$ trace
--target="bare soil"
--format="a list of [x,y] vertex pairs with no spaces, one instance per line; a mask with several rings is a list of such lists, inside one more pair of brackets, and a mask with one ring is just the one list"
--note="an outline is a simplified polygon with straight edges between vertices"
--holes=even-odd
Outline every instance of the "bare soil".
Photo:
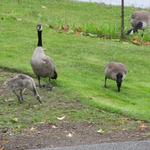
[[52,147],[71,146],[87,144],[94,144],[106,142],[127,141],[143,140],[148,139],[150,138],[148,134],[146,133],[150,132],[150,129],[149,129],[142,131],[138,130],[128,131],[124,130],[117,132],[106,133],[106,134],[97,133],[96,130],[97,129],[94,124],[82,123],[73,124],[68,122],[62,122],[56,125],[51,124],[47,123],[48,124],[43,124],[34,128],[28,129],[27,129],[21,133],[13,135],[4,135],[6,134],[1,135],[1,147],[3,146],[4,150],[22,150],[34,148],[40,148],[49,147],[54,148]]

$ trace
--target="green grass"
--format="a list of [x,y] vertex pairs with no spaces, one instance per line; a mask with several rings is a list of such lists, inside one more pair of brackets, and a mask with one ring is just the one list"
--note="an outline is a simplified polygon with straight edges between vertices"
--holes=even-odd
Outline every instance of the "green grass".
[[[53,58],[57,66],[58,73],[57,88],[58,92],[54,93],[55,100],[62,96],[65,99],[76,99],[76,95],[80,101],[86,104],[92,105],[91,110],[94,106],[112,112],[120,113],[124,115],[129,116],[135,119],[150,121],[150,83],[149,68],[150,64],[149,47],[139,47],[126,42],[119,42],[119,40],[105,40],[62,33],[61,34],[47,27],[47,25],[52,24],[60,25],[63,24],[68,24],[73,27],[81,27],[89,32],[97,32],[97,27],[100,28],[98,32],[116,37],[119,37],[119,27],[120,22],[119,18],[120,9],[121,8],[94,4],[69,2],[64,0],[59,1],[55,0],[51,1],[50,0],[36,1],[24,0],[19,4],[15,1],[2,0],[4,1],[0,4],[0,27],[0,41],[1,45],[0,52],[0,67],[14,69],[33,75],[33,74],[30,64],[31,57],[37,42],[37,35],[35,27],[38,22],[42,22],[43,26],[43,44],[46,49],[46,53]],[[12,123],[6,120],[9,118],[23,116],[29,116],[29,122],[37,122],[45,118],[51,121],[55,120],[57,116],[63,113],[65,111],[56,111],[57,109],[51,112],[47,106],[51,102],[47,102],[43,107],[38,106],[33,110],[26,110],[33,106],[28,106],[30,102],[21,106],[14,102],[8,109],[4,101],[4,97],[1,97],[1,101],[0,110],[5,113],[9,110],[9,114],[13,112],[10,116],[8,115],[5,119],[3,115],[0,117],[2,125]],[[111,81],[108,81],[108,89],[103,88],[104,80],[104,65],[110,61],[119,61],[127,65],[129,72],[120,93],[117,94],[115,82]],[[135,9],[131,8],[126,8],[126,21],[127,27],[129,26],[128,19],[130,13]],[[80,111],[74,115],[79,119],[82,116],[86,116],[87,112]],[[18,115],[16,111],[20,111],[25,110]],[[45,101],[48,101],[48,96],[52,94],[46,94],[47,97]],[[49,117],[47,116],[52,113],[54,117]],[[41,92],[42,97],[47,92]],[[42,6],[46,6],[46,8],[42,8]],[[31,111],[33,113],[30,118]],[[91,119],[96,113],[90,117]],[[44,117],[42,116],[44,112]]]
[[[89,105],[85,105],[80,102],[81,97],[75,91],[74,93],[69,89],[64,88],[62,84],[58,83],[57,82],[57,86],[51,91],[44,89],[37,89],[42,97],[43,104],[41,104],[33,97],[32,92],[26,91],[24,95],[25,101],[22,105],[20,105],[13,94],[6,89],[0,88],[1,97],[0,95],[0,133],[4,132],[8,130],[14,133],[18,133],[24,129],[29,129],[34,126],[38,126],[42,124],[47,123],[58,125],[61,121],[58,120],[57,117],[61,117],[65,115],[64,121],[73,124],[93,124],[95,127],[95,133],[99,128],[104,129],[105,133],[119,131],[123,129],[129,131],[137,128],[141,122],[132,120],[119,114],[111,113],[94,107]],[[1,74],[0,75],[0,85],[7,79],[16,74],[14,73],[4,71],[0,69]]]
[[[121,24],[120,15],[120,7],[116,6],[107,6],[102,4],[90,3],[82,3],[65,0],[57,1],[59,0],[42,0],[41,2],[26,0],[21,0],[19,4],[17,0],[11,1],[7,0],[3,0],[0,7],[1,7],[1,17],[3,17],[5,21],[7,20],[14,21],[22,19],[22,23],[26,23],[30,24],[40,22],[50,25],[58,27],[62,26],[60,25],[68,24],[72,30],[74,30],[79,27],[85,32],[88,32],[101,35],[105,35],[112,38],[116,38],[120,37],[120,22]],[[135,8],[126,7],[125,10],[125,32],[131,28],[130,21],[129,23],[130,17],[132,12],[135,11]],[[150,30],[146,29],[143,39],[147,41],[150,41]],[[141,34],[139,33],[139,38]]]

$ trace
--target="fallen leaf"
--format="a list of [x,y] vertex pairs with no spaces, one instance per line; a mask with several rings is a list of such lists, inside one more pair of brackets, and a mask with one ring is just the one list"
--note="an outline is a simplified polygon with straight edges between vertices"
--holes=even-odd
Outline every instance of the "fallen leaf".
[[144,42],[145,47],[146,46],[150,46],[150,42]]
[[122,131],[126,131],[125,127],[124,129],[123,127]]
[[14,134],[10,133],[8,134],[11,136]]
[[103,132],[104,134],[104,130],[100,128],[97,132],[102,134]]
[[33,105],[34,108],[37,108],[37,105]]
[[41,122],[38,123],[40,124],[44,124],[46,122],[43,121]]
[[132,43],[136,45],[141,45],[142,44],[141,40],[137,37],[136,37],[132,39]]
[[35,131],[37,129],[35,127],[31,127],[30,130],[31,131]]
[[140,131],[143,131],[149,127],[143,123],[139,126]]
[[74,31],[71,29],[66,33],[70,34],[74,34]]
[[91,99],[95,99],[95,97],[90,96],[87,98]]
[[65,136],[70,138],[73,137],[73,134],[70,133]]
[[1,147],[0,145],[0,150],[5,150],[3,146]]
[[96,38],[98,36],[95,34],[89,33],[88,35],[93,38]]
[[74,29],[75,35],[80,36],[82,33],[83,32],[81,27],[77,27]]
[[68,32],[69,30],[69,25],[63,25],[62,28],[64,31],[64,32]]
[[13,118],[10,120],[14,123],[17,123],[18,122],[18,118]]
[[17,18],[17,21],[22,21],[22,18]]
[[82,33],[77,31],[76,30],[75,35],[80,36],[81,34]]
[[63,31],[63,26],[58,26],[60,27],[54,27],[54,28],[58,33],[62,33]]
[[77,27],[76,29],[75,27],[75,31],[78,32],[83,32],[81,27]]
[[48,8],[47,7],[43,5],[41,7],[44,9]]
[[65,119],[65,115],[61,117],[57,117],[58,121],[59,119],[60,121]]
[[52,128],[54,129],[58,128],[54,125],[52,125]]
[[4,99],[5,102],[10,102],[15,100],[12,98],[7,98],[9,99]]

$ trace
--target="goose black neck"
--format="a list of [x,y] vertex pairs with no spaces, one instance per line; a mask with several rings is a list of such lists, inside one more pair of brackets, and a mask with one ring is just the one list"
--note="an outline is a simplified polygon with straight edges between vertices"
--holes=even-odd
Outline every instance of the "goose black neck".
[[38,45],[36,46],[41,46],[42,48],[42,31],[38,31]]

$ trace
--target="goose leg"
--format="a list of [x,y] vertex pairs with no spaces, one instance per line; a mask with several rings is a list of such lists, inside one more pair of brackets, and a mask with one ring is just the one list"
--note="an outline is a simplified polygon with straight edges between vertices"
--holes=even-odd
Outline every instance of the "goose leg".
[[141,37],[142,35],[142,39],[144,35],[144,28],[142,31]]
[[23,90],[20,90],[20,98],[22,102],[24,101],[23,94]]
[[51,78],[49,76],[49,84],[51,82]]
[[105,75],[105,82],[104,86],[106,89],[107,86],[106,85],[107,77]]
[[33,89],[32,92],[33,90],[34,95],[39,102],[42,103],[41,98],[37,92],[37,91],[34,87]]
[[40,89],[42,87],[40,83],[40,76],[37,76],[39,84]]
[[51,77],[49,77],[49,84],[46,84],[45,87],[46,88],[50,90],[52,90],[51,79]]
[[13,90],[13,93],[17,96],[19,103],[22,103],[21,98],[16,92],[17,91]]
[[142,38],[141,44],[143,45],[144,41],[143,43],[144,34],[144,30],[143,28],[141,36]]

